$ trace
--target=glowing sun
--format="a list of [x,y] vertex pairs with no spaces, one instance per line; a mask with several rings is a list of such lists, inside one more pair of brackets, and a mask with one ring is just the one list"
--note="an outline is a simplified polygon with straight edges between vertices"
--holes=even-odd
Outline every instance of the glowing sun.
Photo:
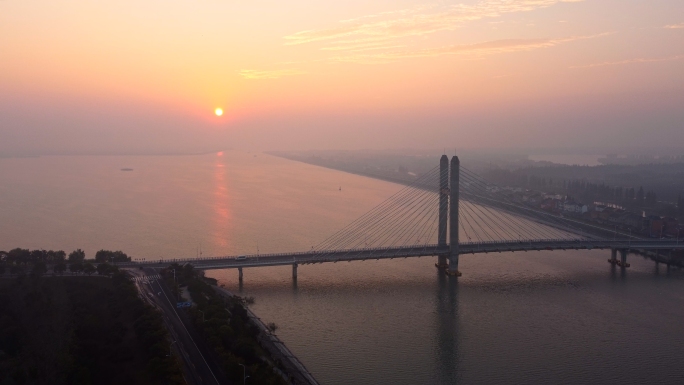
[[223,110],[220,108],[216,108],[215,111],[214,110],[216,116],[222,116],[223,114]]

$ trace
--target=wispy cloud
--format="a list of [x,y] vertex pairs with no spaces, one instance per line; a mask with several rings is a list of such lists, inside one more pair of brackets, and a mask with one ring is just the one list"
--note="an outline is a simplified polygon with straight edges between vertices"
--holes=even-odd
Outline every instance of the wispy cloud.
[[631,64],[638,63],[645,63],[662,62],[683,59],[684,55],[678,55],[676,56],[660,58],[641,58],[629,59],[620,61],[606,62],[597,63],[586,65],[576,66],[572,66],[568,68],[575,69],[579,69],[600,67]]
[[293,69],[280,69],[276,70],[242,70],[238,72],[243,78],[255,80],[256,79],[275,79],[287,76],[291,76],[305,74],[306,72],[301,70]]
[[446,30],[454,30],[466,22],[498,17],[510,13],[531,11],[552,6],[559,3],[580,2],[584,0],[481,0],[474,5],[460,4],[439,9],[433,12],[424,12],[435,8],[416,8],[366,16],[359,18],[345,21],[332,28],[316,30],[305,30],[284,37],[287,45],[296,45],[317,42],[338,43],[342,38],[347,41],[361,39],[388,40],[411,36],[420,36]]
[[470,55],[476,57],[497,54],[527,51],[538,49],[548,48],[573,41],[591,39],[611,34],[613,33],[601,33],[603,34],[580,36],[573,36],[561,38],[549,39],[511,39],[497,40],[472,44],[452,45],[426,49],[395,51],[371,54],[339,56],[330,59],[336,61],[366,63],[379,63],[395,61],[399,59],[409,58],[432,57],[447,55]]
[[683,23],[668,25],[664,26],[664,28],[669,29],[684,29],[684,21]]

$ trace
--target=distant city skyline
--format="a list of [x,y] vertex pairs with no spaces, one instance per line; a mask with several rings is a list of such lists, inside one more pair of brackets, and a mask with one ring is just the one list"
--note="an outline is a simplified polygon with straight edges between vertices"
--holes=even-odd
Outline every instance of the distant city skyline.
[[285,3],[268,0],[245,3],[211,1],[202,3],[70,0],[58,3],[8,0],[0,4],[0,156],[35,154],[145,154],[205,152],[228,148],[263,150],[329,149],[440,148],[587,149],[644,148],[679,148],[684,142],[684,2],[673,0],[460,0],[426,3],[413,0],[329,3],[301,0]]

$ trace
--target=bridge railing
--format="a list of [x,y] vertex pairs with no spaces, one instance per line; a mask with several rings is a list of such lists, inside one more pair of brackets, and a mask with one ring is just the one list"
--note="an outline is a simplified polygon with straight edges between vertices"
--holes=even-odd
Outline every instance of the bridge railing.
[[[370,258],[374,256],[381,256],[393,252],[403,255],[413,252],[423,253],[430,252],[443,252],[442,247],[437,244],[430,244],[426,245],[419,245],[398,247],[366,248],[335,250],[319,250],[300,252],[273,253],[250,255],[245,255],[254,265],[260,258],[271,259],[281,257],[293,257],[293,263],[320,260],[330,260],[342,257],[352,257],[365,254]],[[618,247],[633,247],[661,244],[679,244],[678,241],[658,239],[607,239],[601,240],[577,238],[557,238],[553,239],[510,240],[467,242],[459,243],[459,246],[472,248],[479,247],[522,245],[568,245],[583,244],[596,246],[600,245]],[[203,263],[217,261],[236,261],[237,256],[219,256],[188,259],[175,258],[171,259],[154,259],[143,261],[119,262],[116,266],[134,266],[143,264],[186,263]],[[296,257],[311,257],[305,260]],[[268,264],[268,260],[263,263]]]

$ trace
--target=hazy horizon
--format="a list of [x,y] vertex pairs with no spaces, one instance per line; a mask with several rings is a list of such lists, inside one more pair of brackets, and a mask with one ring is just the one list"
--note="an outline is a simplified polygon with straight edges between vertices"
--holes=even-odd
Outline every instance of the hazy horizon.
[[[245,3],[210,1],[205,3],[110,1],[93,3],[75,0],[56,3],[7,0],[0,4],[0,156],[59,154],[161,154],[202,153],[226,149],[263,150],[442,148],[477,149],[596,149],[606,153],[623,148],[683,148],[684,142],[684,2],[672,0],[467,0],[426,3],[411,0],[362,2],[355,1],[333,4],[304,0],[285,3],[267,0]],[[223,109],[223,116],[214,115],[215,108]]]

